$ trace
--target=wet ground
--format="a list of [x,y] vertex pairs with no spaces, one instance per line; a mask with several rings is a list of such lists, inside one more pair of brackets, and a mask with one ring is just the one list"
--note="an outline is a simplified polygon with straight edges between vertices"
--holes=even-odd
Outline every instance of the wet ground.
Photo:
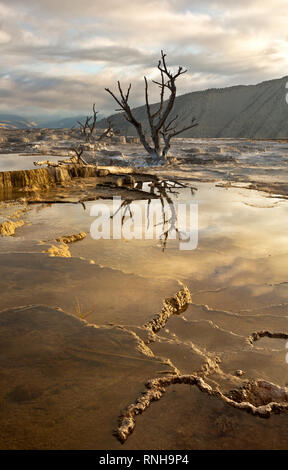
[[[286,361],[288,284],[286,172],[288,144],[284,142],[265,142],[187,139],[178,141],[171,153],[175,158],[169,167],[153,168],[148,171],[170,181],[177,179],[187,187],[170,184],[165,189],[165,201],[198,208],[198,244],[194,250],[180,250],[178,237],[163,244],[164,226],[160,224],[162,240],[128,239],[132,224],[141,233],[147,226],[147,200],[138,199],[126,207],[141,208],[142,219],[131,219],[129,209],[125,214],[126,231],[120,239],[93,239],[90,232],[98,200],[79,204],[25,204],[18,202],[2,202],[1,220],[12,219],[20,208],[24,225],[16,229],[15,235],[0,238],[1,281],[0,349],[1,387],[1,448],[182,449],[250,449],[287,448],[287,398],[278,399],[288,383],[288,365]],[[268,400],[248,393],[245,399],[231,401],[230,391],[257,382],[258,391],[262,380],[270,395]],[[82,240],[66,244],[66,257],[48,255],[61,253],[61,237],[84,232],[88,235]],[[126,156],[128,161],[138,150],[130,145]],[[165,382],[146,386],[147,382],[157,378],[165,378]],[[148,181],[140,189],[149,193],[153,183]],[[274,411],[260,408],[271,402],[276,403]],[[255,183],[267,185],[264,191],[255,190]],[[113,200],[104,202],[113,214]],[[179,281],[188,287],[192,299],[187,295]],[[176,292],[182,292],[181,303],[178,297],[171,299]],[[123,221],[118,218],[115,223],[119,229]],[[135,406],[144,412],[139,415],[135,411]],[[202,159],[195,165],[192,158]]]

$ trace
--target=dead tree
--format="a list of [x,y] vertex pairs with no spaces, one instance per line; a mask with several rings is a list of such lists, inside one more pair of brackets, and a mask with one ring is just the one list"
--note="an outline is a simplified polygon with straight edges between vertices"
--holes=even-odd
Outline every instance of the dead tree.
[[86,142],[90,143],[93,136],[93,132],[95,131],[96,127],[97,116],[98,112],[95,109],[95,104],[93,104],[93,116],[87,116],[84,124],[79,121],[77,121],[80,126],[81,131],[83,135],[85,138]]
[[94,142],[99,142],[103,140],[108,137],[110,137],[114,135],[113,125],[111,120],[107,120],[108,124],[108,128],[96,139],[94,136],[95,130],[96,132],[96,127],[97,117],[98,111],[95,110],[95,104],[93,104],[93,116],[88,116],[87,115],[86,120],[83,124],[79,121],[77,121],[80,127],[82,135],[84,136],[85,140],[87,143],[91,143],[93,139]]
[[79,121],[77,122],[80,126],[81,132],[86,142],[82,144],[81,143],[71,148],[75,155],[73,156],[71,161],[75,161],[79,164],[87,165],[87,163],[83,157],[83,153],[87,147],[89,148],[89,144],[93,143],[100,142],[105,139],[113,136],[114,134],[112,122],[108,118],[108,128],[102,132],[102,134],[96,139],[94,136],[94,132],[96,129],[96,124],[98,111],[95,110],[95,104],[93,104],[93,116],[87,116],[86,120],[84,124]]
[[[149,103],[148,82],[146,77],[144,77],[145,85],[145,100],[148,122],[150,129],[150,136],[154,146],[150,145],[142,125],[136,118],[128,102],[131,88],[131,83],[126,93],[123,92],[120,82],[118,81],[119,98],[108,88],[104,88],[114,99],[121,108],[115,111],[124,111],[124,115],[127,121],[133,125],[136,129],[142,144],[148,153],[154,158],[161,159],[165,159],[170,148],[172,138],[197,125],[194,117],[191,121],[191,124],[183,128],[178,128],[179,117],[177,115],[169,120],[168,119],[173,109],[176,96],[176,79],[180,76],[188,71],[179,66],[176,74],[167,69],[166,58],[166,54],[161,50],[161,58],[158,63],[158,67],[161,76],[160,81],[152,81],[160,87],[160,102],[157,108],[152,111],[151,104]],[[169,94],[168,99],[165,99],[165,90]],[[162,136],[164,144],[160,141]]]
[[71,150],[74,151],[76,159],[77,159],[77,163],[80,164],[80,163],[86,165],[87,165],[87,162],[83,159],[82,155],[84,151],[84,149],[82,145],[81,144],[77,146],[72,148]]

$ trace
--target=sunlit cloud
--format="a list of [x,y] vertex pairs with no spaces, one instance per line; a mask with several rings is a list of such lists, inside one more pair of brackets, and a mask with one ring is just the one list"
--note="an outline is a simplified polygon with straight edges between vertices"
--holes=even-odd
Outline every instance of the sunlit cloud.
[[[76,114],[87,111],[93,101],[97,101],[102,113],[114,112],[114,104],[104,88],[113,87],[119,78],[125,86],[133,82],[132,105],[143,104],[143,76],[153,77],[161,48],[165,50],[171,67],[182,65],[188,70],[179,83],[179,94],[202,89],[240,84],[250,84],[287,75],[288,65],[288,38],[286,20],[287,4],[285,0],[244,0],[238,3],[227,0],[197,0],[193,2],[184,0],[136,0],[132,1],[122,0],[86,0],[82,2],[74,0],[0,0],[0,50],[1,54],[0,77],[0,110],[20,111],[28,115],[31,111],[42,114],[48,112]],[[157,90],[151,90],[152,100],[157,99]]]

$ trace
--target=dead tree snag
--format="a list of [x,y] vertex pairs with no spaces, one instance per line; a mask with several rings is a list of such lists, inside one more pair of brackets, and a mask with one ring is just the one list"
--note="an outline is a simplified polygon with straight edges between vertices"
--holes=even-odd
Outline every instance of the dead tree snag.
[[[196,126],[195,118],[192,119],[190,125],[178,128],[179,120],[179,115],[171,118],[171,114],[173,109],[176,96],[176,81],[178,77],[187,72],[183,68],[179,66],[177,72],[173,73],[167,68],[166,59],[166,54],[161,50],[161,58],[158,63],[158,68],[160,72],[160,81],[153,81],[160,89],[160,102],[157,106],[156,110],[151,108],[149,101],[149,97],[148,82],[146,77],[144,77],[145,87],[145,100],[146,110],[150,132],[150,137],[152,141],[152,145],[150,144],[141,122],[137,120],[128,102],[131,88],[131,83],[125,94],[118,80],[118,88],[119,94],[118,98],[109,88],[105,89],[114,99],[121,108],[115,111],[124,111],[124,115],[127,121],[131,123],[136,129],[142,144],[148,153],[154,158],[161,160],[165,159],[169,151],[171,143],[171,139],[187,130]],[[165,100],[165,91],[168,91],[168,98]]]

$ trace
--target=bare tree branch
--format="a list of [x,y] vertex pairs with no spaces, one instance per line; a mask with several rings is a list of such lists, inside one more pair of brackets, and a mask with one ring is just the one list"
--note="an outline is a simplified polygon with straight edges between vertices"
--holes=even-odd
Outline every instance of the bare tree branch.
[[72,150],[73,151],[75,152],[77,159],[77,163],[84,163],[82,164],[87,165],[87,163],[83,158],[82,156],[84,149],[82,145],[78,145],[77,147],[73,147]]
[[[128,102],[131,88],[131,83],[125,94],[119,81],[117,82],[119,94],[119,98],[108,88],[105,89],[121,107],[116,111],[124,111],[124,116],[128,122],[132,124],[136,129],[142,144],[149,154],[160,159],[166,158],[170,147],[170,142],[172,138],[189,129],[196,126],[195,118],[190,125],[178,130],[175,124],[178,119],[178,115],[172,118],[167,124],[166,122],[173,109],[176,96],[176,79],[188,71],[179,66],[177,72],[172,72],[168,69],[166,61],[166,54],[161,50],[161,58],[158,63],[158,70],[160,71],[161,81],[153,81],[160,89],[160,103],[154,112],[151,111],[151,106],[149,102],[149,97],[148,82],[146,77],[144,77],[145,91],[145,105],[153,147],[149,144],[141,123],[135,117]],[[165,101],[165,90],[168,90],[169,95],[167,101]],[[160,140],[161,135],[164,141],[163,149]]]
[[111,120],[109,119],[107,119],[108,123],[108,128],[101,134],[97,140],[97,142],[99,142],[105,139],[105,138],[110,136],[110,134],[113,134],[113,125]]
[[[93,116],[87,116],[84,124],[79,121],[77,121],[80,126],[81,131],[85,138],[86,142],[90,142],[93,136],[93,134],[96,128],[97,115],[98,113],[95,108],[95,102],[92,109],[93,111]],[[90,123],[91,119],[93,121]]]

